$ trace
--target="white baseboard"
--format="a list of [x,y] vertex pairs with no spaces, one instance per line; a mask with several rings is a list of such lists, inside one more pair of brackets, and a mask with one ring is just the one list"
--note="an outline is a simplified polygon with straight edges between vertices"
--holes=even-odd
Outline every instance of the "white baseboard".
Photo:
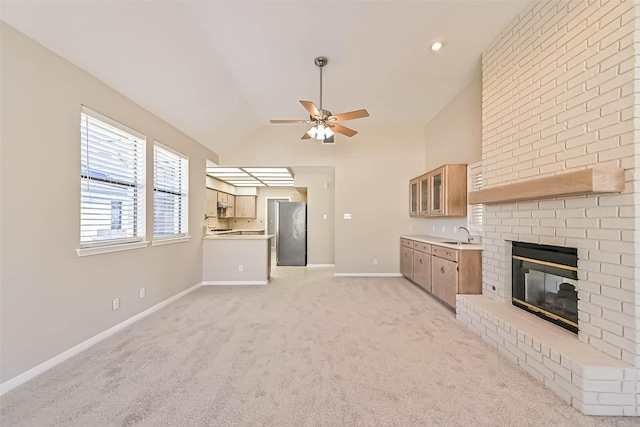
[[335,273],[334,275],[338,277],[400,277],[403,276],[399,273]]
[[207,286],[212,285],[267,285],[269,281],[203,281],[202,284],[203,285]]
[[0,385],[0,395],[5,393],[50,369],[68,359],[76,355],[108,337],[141,319],[166,306],[178,299],[200,287],[203,283],[199,283],[167,299],[132,317],[94,336],[21,374],[1,384]]
[[335,267],[335,264],[307,264],[306,267],[314,268],[331,267]]

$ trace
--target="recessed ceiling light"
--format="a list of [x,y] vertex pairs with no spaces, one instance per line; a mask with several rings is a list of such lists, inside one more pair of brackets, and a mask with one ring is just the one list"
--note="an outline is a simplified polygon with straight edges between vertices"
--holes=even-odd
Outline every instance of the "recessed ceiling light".
[[439,51],[443,46],[443,42],[441,41],[434,41],[431,46],[431,50],[434,51]]

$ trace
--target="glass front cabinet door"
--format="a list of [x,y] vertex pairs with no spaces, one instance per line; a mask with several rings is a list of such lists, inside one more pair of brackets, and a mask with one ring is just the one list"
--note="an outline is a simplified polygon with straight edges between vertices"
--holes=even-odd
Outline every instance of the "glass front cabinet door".
[[410,216],[418,216],[418,186],[419,184],[418,179],[410,180],[410,186],[409,191],[410,195],[409,208],[409,212]]
[[431,204],[430,215],[442,215],[444,206],[444,167],[432,171],[430,174],[431,178]]
[[428,216],[430,213],[429,206],[430,196],[429,198],[430,184],[430,174],[428,173],[418,178],[419,182],[420,200],[419,216]]

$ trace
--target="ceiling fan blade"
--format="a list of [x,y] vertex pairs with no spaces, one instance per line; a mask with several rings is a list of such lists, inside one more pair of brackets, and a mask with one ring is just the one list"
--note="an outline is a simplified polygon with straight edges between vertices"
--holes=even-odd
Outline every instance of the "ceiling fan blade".
[[317,108],[313,102],[309,101],[301,101],[303,100],[299,101],[303,106],[309,113],[312,116],[320,116],[320,114]]
[[310,121],[306,120],[271,120],[269,121],[273,124],[281,124],[300,123],[307,123]]
[[303,140],[312,138],[305,132],[305,133],[302,137],[301,139]]
[[350,120],[367,117],[370,116],[366,109],[361,109],[359,110],[353,111],[336,115],[329,118],[329,120],[337,122],[345,121]]
[[345,127],[338,124],[331,124],[330,127],[333,131],[344,135],[350,137],[354,136],[358,132],[351,129]]

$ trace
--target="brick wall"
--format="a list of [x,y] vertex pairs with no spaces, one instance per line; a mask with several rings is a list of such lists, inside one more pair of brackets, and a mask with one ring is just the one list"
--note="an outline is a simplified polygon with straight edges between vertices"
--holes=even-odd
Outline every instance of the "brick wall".
[[483,242],[483,294],[497,300],[509,301],[511,297],[510,241],[514,240],[578,248],[579,261],[579,340],[633,366],[640,367],[639,266],[639,196],[634,192],[639,179],[640,108],[636,107],[639,87],[635,78],[639,78],[640,33],[637,29],[639,8],[633,1],[552,1],[533,2],[488,47],[482,58],[483,78],[482,156],[485,187],[500,185],[592,167],[621,167],[625,169],[626,188],[623,194],[618,194],[486,206]]

